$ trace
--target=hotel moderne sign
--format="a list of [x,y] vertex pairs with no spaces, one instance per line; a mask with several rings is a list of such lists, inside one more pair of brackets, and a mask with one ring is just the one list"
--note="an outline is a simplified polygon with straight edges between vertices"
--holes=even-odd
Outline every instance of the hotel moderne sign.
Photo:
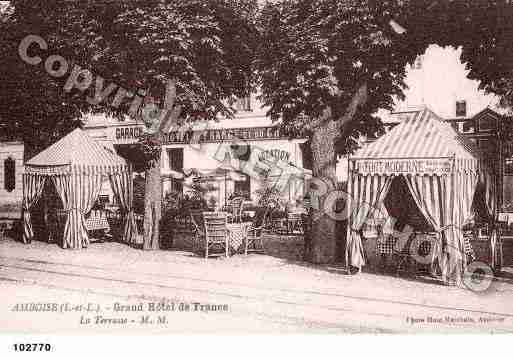
[[377,173],[381,174],[408,173],[450,173],[452,166],[452,160],[448,158],[446,159],[377,159],[355,160],[355,170],[360,173],[365,174],[370,174]]

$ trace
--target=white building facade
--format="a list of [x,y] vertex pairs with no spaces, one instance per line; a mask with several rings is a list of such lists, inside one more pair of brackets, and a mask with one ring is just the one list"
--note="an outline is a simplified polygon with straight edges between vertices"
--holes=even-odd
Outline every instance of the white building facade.
[[[305,192],[305,181],[311,177],[311,171],[304,168],[305,164],[306,138],[289,138],[261,112],[241,111],[234,118],[217,121],[198,123],[164,135],[161,157],[161,172],[163,179],[163,195],[173,191],[189,193],[195,183],[205,189],[207,202],[218,208],[222,207],[230,197],[241,196],[253,201],[258,199],[259,190],[265,187],[273,186],[280,190],[283,199],[292,202],[303,199]],[[88,116],[84,129],[92,137],[100,141],[106,146],[114,149],[129,160],[133,160],[130,150],[144,131],[144,124],[132,120],[122,121],[102,116]]]

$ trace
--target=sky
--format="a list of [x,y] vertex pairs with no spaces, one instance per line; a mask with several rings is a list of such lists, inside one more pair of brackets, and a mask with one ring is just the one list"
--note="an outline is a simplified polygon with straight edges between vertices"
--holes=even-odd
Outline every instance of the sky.
[[499,100],[495,96],[486,94],[478,88],[479,82],[466,78],[469,72],[460,61],[461,50],[450,47],[443,48],[437,45],[431,45],[422,58],[422,65],[420,69],[408,69],[406,82],[409,87],[405,92],[406,100],[401,102],[396,101],[396,110],[422,105],[426,105],[443,118],[450,118],[455,117],[455,101],[460,100],[467,100],[467,115],[472,116],[488,106],[494,109]]

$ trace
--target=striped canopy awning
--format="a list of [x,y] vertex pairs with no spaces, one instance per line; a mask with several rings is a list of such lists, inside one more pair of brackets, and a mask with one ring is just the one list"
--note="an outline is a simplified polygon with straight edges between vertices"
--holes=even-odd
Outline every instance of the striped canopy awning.
[[132,203],[133,199],[133,184],[131,167],[124,159],[94,140],[80,129],[76,129],[51,146],[34,157],[25,164],[25,171],[23,178],[24,242],[29,243],[34,235],[31,223],[30,209],[41,197],[45,184],[47,180],[53,184],[62,202],[63,208],[66,213],[66,222],[63,235],[62,247],[78,249],[87,247],[89,243],[89,238],[85,224],[85,217],[91,210],[99,195],[104,178],[108,177],[114,194],[124,214],[125,222],[123,238],[128,243],[134,243],[137,238],[137,230]]
[[473,143],[459,135],[457,131],[430,110],[426,108],[422,110],[405,112],[403,121],[389,132],[374,142],[369,144],[358,151],[351,158],[355,163],[355,170],[360,173],[377,174],[390,174],[411,173],[440,174],[449,173],[455,170],[476,171],[483,165],[482,160],[483,156],[477,147]]
[[[437,250],[438,260],[445,282],[460,282],[466,269],[465,244],[462,228],[472,219],[474,200],[478,199],[490,219],[491,228],[497,228],[493,225],[497,211],[497,179],[492,167],[485,163],[484,156],[473,143],[461,137],[452,127],[427,108],[422,110],[404,113],[404,119],[399,125],[376,141],[362,148],[352,157],[348,180],[349,206],[354,213],[348,218],[346,254],[346,263],[354,267],[360,268],[365,265],[365,253],[362,239],[362,230],[370,216],[386,207],[385,200],[389,194],[403,196],[403,192],[395,192],[399,177],[404,180],[411,195],[420,212],[435,232],[440,250]],[[496,268],[497,247],[497,230],[493,229],[490,237],[492,260],[492,266]],[[484,188],[483,195],[476,197],[478,185]]]
[[25,163],[27,173],[36,173],[44,175],[57,175],[74,172],[100,172],[106,174],[128,171],[128,164],[124,159],[111,150],[106,148],[92,138],[79,128],[77,128],[60,140],[41,152]]

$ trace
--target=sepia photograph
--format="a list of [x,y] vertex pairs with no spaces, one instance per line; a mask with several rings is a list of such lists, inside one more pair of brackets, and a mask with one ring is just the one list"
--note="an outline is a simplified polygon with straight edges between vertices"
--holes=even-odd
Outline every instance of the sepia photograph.
[[[16,0],[0,2],[0,335],[195,335],[372,334],[505,334],[513,332],[513,2],[506,0]],[[7,353],[57,351],[58,344],[47,340],[29,341],[19,339],[0,347]]]

